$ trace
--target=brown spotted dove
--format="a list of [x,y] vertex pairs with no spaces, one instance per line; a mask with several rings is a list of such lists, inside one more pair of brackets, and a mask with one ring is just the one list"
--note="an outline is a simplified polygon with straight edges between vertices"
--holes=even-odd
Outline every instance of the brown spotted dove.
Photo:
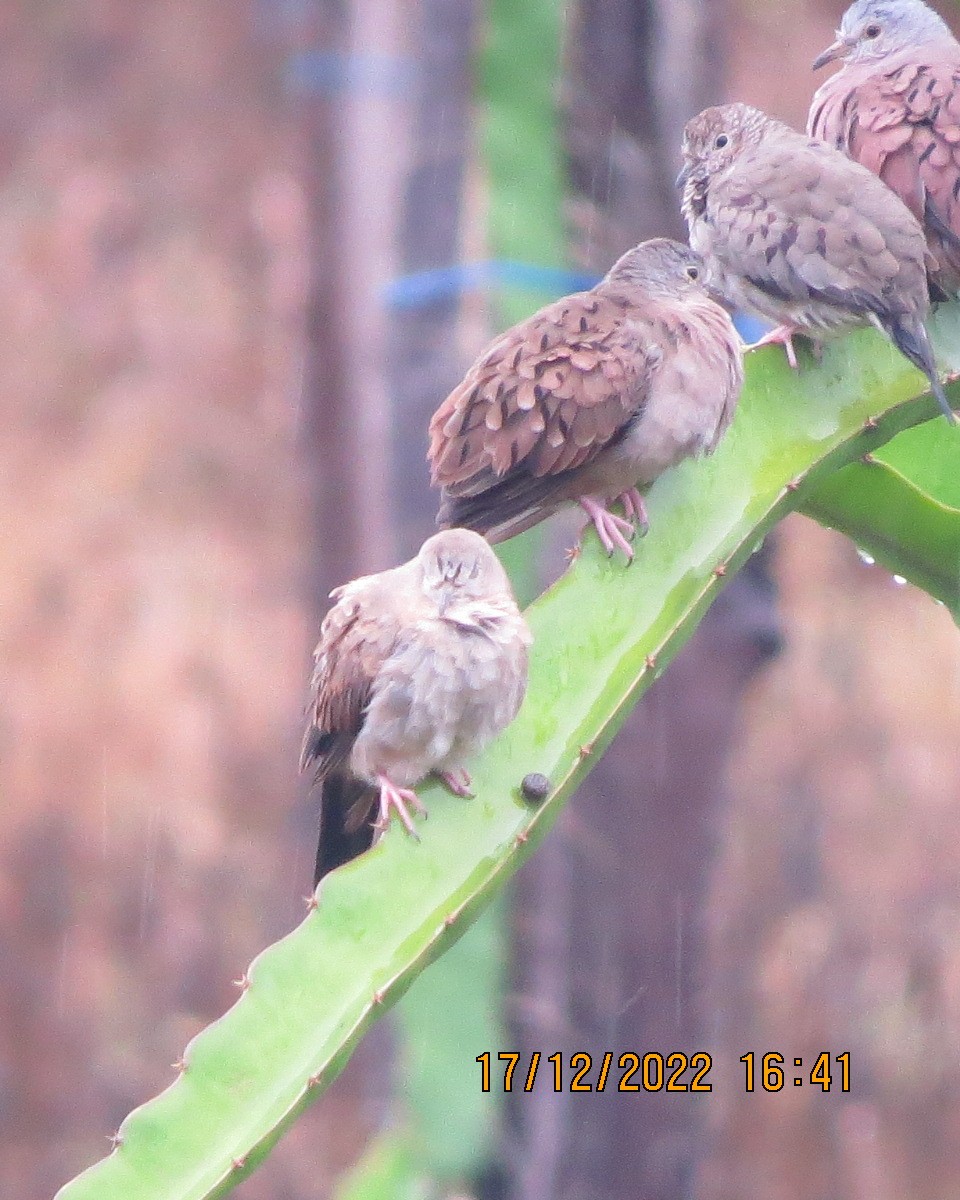
[[943,20],[920,0],[858,0],[845,11],[835,42],[814,61],[814,69],[842,58],[844,66],[815,93],[808,120],[808,132],[832,145],[876,174],[904,201],[924,228],[928,245],[937,263],[930,273],[932,295],[937,299],[956,292],[960,286],[960,46]]
[[[426,811],[412,787],[433,771],[457,794],[469,795],[470,779],[462,763],[511,723],[525,693],[530,632],[516,605],[506,574],[489,545],[477,533],[456,528],[429,537],[415,558],[399,567],[352,581],[331,593],[335,602],[322,623],[311,687],[309,720],[301,755],[301,770],[314,767],[316,780],[322,783],[321,827],[315,880],[369,846],[395,811],[408,832],[415,833],[408,805],[418,812]],[[379,797],[378,819],[372,829],[366,821]]]
[[689,227],[691,244],[704,256],[714,282],[732,306],[751,311],[779,326],[761,342],[783,342],[795,367],[791,336],[800,331],[818,341],[860,325],[875,324],[926,377],[944,413],[954,420],[939,380],[925,322],[929,313],[926,267],[929,256],[921,227],[902,201],[866,169],[823,142],[804,135],[744,104],[708,108],[686,124],[683,146],[684,166],[677,183],[683,186],[683,211]]
[[[434,485],[443,488],[438,524],[468,526],[498,542],[525,530],[570,501],[578,501],[589,515],[608,554],[618,547],[631,559],[635,521],[646,527],[645,509],[639,490],[685,457],[711,452],[731,420],[742,383],[741,343],[725,310],[706,293],[701,258],[679,243],[658,237],[626,253],[594,289],[560,299],[504,333],[487,348],[431,418],[429,456]],[[624,518],[607,511],[615,498],[624,505]]]

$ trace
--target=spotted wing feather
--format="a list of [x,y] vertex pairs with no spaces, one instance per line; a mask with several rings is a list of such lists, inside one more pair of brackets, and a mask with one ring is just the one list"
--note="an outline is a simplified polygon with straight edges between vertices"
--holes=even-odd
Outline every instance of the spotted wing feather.
[[712,182],[707,200],[713,251],[731,274],[741,276],[771,299],[771,317],[785,319],[775,311],[778,303],[800,305],[809,302],[861,317],[873,313],[884,319],[902,297],[918,295],[925,251],[917,227],[906,210],[861,167],[833,155],[823,144],[800,136],[782,137],[776,146],[765,144],[758,153],[744,151],[731,173]]
[[915,53],[881,71],[868,67],[846,67],[828,80],[818,91],[811,107],[808,126],[812,134],[840,150],[881,178],[904,202],[924,228],[937,265],[932,274],[935,283],[952,292],[960,283],[960,48],[944,47],[944,56],[936,61],[918,61]]
[[649,340],[628,298],[600,289],[563,298],[507,332],[489,348],[435,413],[430,425],[429,458],[433,483],[445,492],[438,522],[466,524],[483,532],[527,510],[533,511],[532,524],[552,504],[570,497],[573,478],[619,438],[644,407],[650,375],[662,354]]
[[322,623],[319,641],[315,651],[307,729],[301,753],[300,768],[315,766],[315,780],[321,780],[344,763],[363,724],[365,714],[380,668],[396,644],[400,633],[400,624],[389,604],[373,604],[374,589],[368,579],[361,579],[336,590],[333,594],[337,601]]

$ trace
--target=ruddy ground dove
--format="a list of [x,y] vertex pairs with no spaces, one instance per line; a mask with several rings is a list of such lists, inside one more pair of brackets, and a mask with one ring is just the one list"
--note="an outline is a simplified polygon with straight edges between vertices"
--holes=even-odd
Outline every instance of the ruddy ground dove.
[[843,15],[836,41],[813,62],[814,70],[838,59],[844,66],[821,86],[812,100],[807,130],[874,172],[905,202],[923,227],[929,247],[937,262],[930,275],[933,296],[941,299],[960,288],[960,46],[941,17],[920,0],[857,0]]
[[[683,458],[712,451],[732,418],[742,382],[742,345],[726,311],[707,294],[701,258],[684,245],[658,237],[627,252],[592,290],[560,299],[504,333],[487,348],[431,418],[429,456],[434,485],[443,488],[438,524],[468,526],[499,542],[530,527],[570,501],[578,501],[589,515],[608,554],[618,547],[631,559],[635,521],[646,527],[645,509],[639,490]],[[625,516],[609,513],[607,505],[619,497]]]
[[[418,812],[426,811],[412,787],[435,771],[456,794],[469,795],[470,780],[462,762],[507,726],[518,710],[526,688],[529,630],[515,602],[507,577],[490,546],[476,532],[453,528],[428,538],[415,558],[397,568],[350,582],[331,593],[336,602],[322,623],[312,682],[308,725],[301,754],[301,770],[313,767],[322,786],[320,835],[315,879],[367,848],[395,811],[409,833],[415,832],[408,805]],[[367,820],[379,798],[378,818],[372,829]]]
[[954,420],[938,377],[925,322],[930,311],[925,270],[929,256],[921,227],[902,201],[872,173],[827,144],[800,133],[744,103],[708,108],[686,124],[683,146],[684,166],[677,183],[683,187],[682,208],[689,227],[691,244],[704,256],[714,282],[733,307],[746,309],[778,324],[761,342],[784,342],[792,366],[796,365],[791,336],[800,331],[817,341],[870,322],[883,331],[909,360],[925,373],[944,413]]

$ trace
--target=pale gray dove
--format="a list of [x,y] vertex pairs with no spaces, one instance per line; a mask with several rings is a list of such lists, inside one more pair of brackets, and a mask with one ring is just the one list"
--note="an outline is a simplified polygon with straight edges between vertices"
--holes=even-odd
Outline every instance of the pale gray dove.
[[686,124],[683,145],[684,166],[677,183],[683,187],[682,208],[689,227],[691,244],[704,256],[715,282],[733,307],[749,310],[778,325],[761,342],[784,342],[792,366],[796,366],[791,335],[801,331],[817,341],[870,322],[886,334],[904,355],[925,374],[944,413],[955,421],[938,377],[925,322],[930,312],[925,269],[929,256],[921,227],[902,201],[872,173],[823,142],[802,134],[745,104],[708,108]]
[[[429,457],[434,485],[443,488],[437,524],[469,526],[498,542],[525,530],[570,501],[578,501],[590,517],[608,554],[618,547],[631,559],[635,522],[646,528],[645,506],[639,491],[682,458],[712,452],[732,418],[742,383],[742,346],[727,312],[706,292],[701,258],[682,244],[658,237],[627,252],[592,290],[567,296],[505,332],[486,349],[431,419]],[[615,498],[623,504],[624,518],[607,511]]]
[[[315,779],[322,782],[321,830],[315,879],[369,846],[374,833],[385,829],[393,810],[411,835],[415,830],[409,810],[426,811],[412,787],[433,771],[457,794],[469,795],[470,779],[462,763],[504,729],[517,713],[526,688],[529,630],[515,602],[507,576],[489,545],[475,532],[453,528],[428,538],[414,559],[396,568],[352,581],[330,593],[336,602],[324,618],[315,657],[308,725],[301,754],[301,770],[315,766]],[[372,831],[366,821],[379,797],[378,817]]]
[[809,113],[808,130],[877,174],[907,205],[923,227],[937,265],[930,272],[932,295],[940,299],[960,288],[960,46],[943,20],[920,0],[857,0],[843,15],[836,41],[813,62],[814,70],[841,58],[844,66],[816,92]]

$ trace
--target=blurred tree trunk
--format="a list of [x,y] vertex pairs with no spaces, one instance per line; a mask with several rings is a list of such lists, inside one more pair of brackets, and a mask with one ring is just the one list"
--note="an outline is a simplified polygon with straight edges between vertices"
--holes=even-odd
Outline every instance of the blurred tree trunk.
[[[405,275],[455,265],[460,259],[462,201],[469,152],[472,49],[477,12],[476,0],[420,0],[415,41],[419,49],[412,119],[411,145],[401,211],[397,269]],[[393,452],[392,510],[402,558],[411,555],[432,530],[437,498],[431,493],[425,459],[428,421],[436,407],[458,381],[464,365],[458,342],[460,297],[455,286],[419,303],[409,303],[400,291],[390,318],[387,375],[394,417],[392,426]]]
[[[326,609],[329,588],[364,571],[381,569],[411,555],[432,529],[435,499],[430,493],[425,457],[428,418],[464,367],[458,348],[459,297],[454,289],[424,304],[387,306],[385,299],[403,291],[401,276],[458,262],[463,185],[470,145],[471,54],[476,5],[457,1],[346,0],[317,7],[325,22],[318,43],[322,69],[331,53],[352,64],[331,78],[354,82],[354,88],[314,87],[303,100],[302,127],[310,197],[314,272],[307,332],[308,354],[304,393],[304,438],[314,484],[314,538],[311,585],[318,618]],[[319,1107],[339,1125],[338,1166],[355,1161],[378,1131],[394,1099],[384,1085],[394,1053],[393,1026],[383,1022],[359,1047],[347,1069]],[[315,805],[304,818],[304,837],[314,836]],[[321,83],[332,74],[321,69]]]
[[575,226],[580,236],[585,264],[603,271],[628,247],[652,236],[686,237],[674,183],[679,164],[682,129],[689,116],[721,98],[724,59],[723,42],[726,0],[704,4],[697,0],[581,0],[571,15],[569,66],[566,90],[568,122],[567,131]]
[[[326,608],[326,595],[337,582],[354,574],[360,562],[363,524],[368,515],[353,462],[359,450],[359,431],[354,416],[350,363],[352,314],[348,313],[347,252],[343,224],[347,203],[343,141],[344,99],[343,89],[304,79],[300,98],[304,184],[308,208],[309,249],[311,274],[306,316],[303,391],[303,440],[310,468],[314,539],[310,585],[311,597],[320,615]],[[310,52],[346,64],[349,41],[349,0],[334,0],[316,8],[316,20],[304,33],[303,64]]]
[[302,56],[304,167],[311,235],[312,280],[306,320],[307,351],[303,386],[304,438],[312,472],[315,534],[313,594],[322,613],[331,587],[364,571],[382,570],[392,562],[392,539],[387,515],[386,470],[389,453],[388,410],[381,353],[384,331],[382,295],[392,257],[394,196],[405,125],[402,113],[407,76],[402,54],[405,44],[405,6],[397,0],[332,0],[316,5]]
[[[771,589],[759,557],[727,590],[668,673],[640,703],[619,736],[561,819],[558,830],[521,874],[517,904],[513,1022],[523,1054],[563,1052],[567,1088],[571,1054],[587,1051],[595,1063],[588,1077],[595,1085],[604,1052],[612,1051],[614,1067],[603,1095],[577,1096],[540,1089],[511,1097],[510,1200],[622,1200],[676,1200],[689,1194],[695,1170],[702,1098],[663,1093],[617,1093],[617,1061],[623,1052],[693,1052],[705,1046],[701,1006],[704,916],[725,761],[737,725],[740,697],[755,670],[779,643]],[[626,247],[655,234],[683,235],[674,184],[682,125],[688,116],[721,97],[720,4],[582,0],[573,19],[567,92],[574,220],[585,265],[602,272]]]
[[[295,9],[291,43],[291,73],[296,89],[303,179],[308,209],[310,281],[305,324],[305,357],[301,399],[301,437],[312,502],[311,545],[305,556],[307,594],[315,631],[329,606],[330,589],[363,573],[381,570],[395,564],[395,528],[390,516],[391,409],[387,385],[385,289],[393,273],[397,231],[395,217],[408,152],[408,112],[416,74],[407,55],[412,19],[404,0],[313,0]],[[253,1197],[261,1194],[261,1176],[274,1187],[277,1176],[269,1168],[281,1155],[296,1180],[291,1196],[327,1196],[341,1173],[355,1163],[384,1120],[390,1099],[382,1083],[391,1048],[390,1028],[382,1024],[367,1037],[310,1120],[299,1123],[267,1166],[242,1186]],[[298,894],[307,890],[318,823],[318,797],[314,794],[297,815],[295,835],[309,852],[299,857]]]

